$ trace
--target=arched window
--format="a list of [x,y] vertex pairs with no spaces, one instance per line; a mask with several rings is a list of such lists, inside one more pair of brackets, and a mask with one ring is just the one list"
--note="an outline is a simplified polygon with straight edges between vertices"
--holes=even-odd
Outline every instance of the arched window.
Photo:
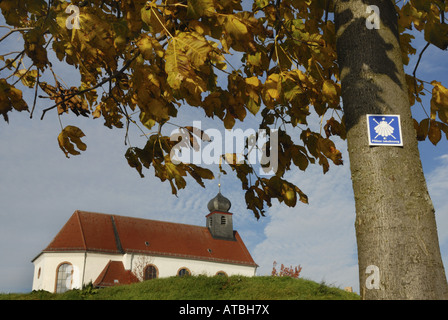
[[221,225],[225,225],[226,223],[226,218],[223,214],[223,216],[221,216]]
[[153,265],[149,265],[145,267],[144,272],[144,280],[147,280],[156,279],[157,277],[158,272],[156,267]]
[[179,268],[178,275],[180,277],[189,276],[191,274],[189,270],[186,268],[181,268],[180,270]]
[[65,262],[61,264],[60,264],[57,269],[56,286],[56,293],[62,293],[72,289],[73,271],[73,266],[69,263]]

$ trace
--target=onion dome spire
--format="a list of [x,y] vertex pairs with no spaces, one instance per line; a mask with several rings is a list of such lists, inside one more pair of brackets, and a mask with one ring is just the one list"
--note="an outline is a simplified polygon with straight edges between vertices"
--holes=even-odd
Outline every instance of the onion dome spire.
[[220,191],[219,191],[217,195],[212,199],[209,202],[207,207],[210,212],[216,211],[227,212],[231,209],[231,204],[230,200],[223,196]]

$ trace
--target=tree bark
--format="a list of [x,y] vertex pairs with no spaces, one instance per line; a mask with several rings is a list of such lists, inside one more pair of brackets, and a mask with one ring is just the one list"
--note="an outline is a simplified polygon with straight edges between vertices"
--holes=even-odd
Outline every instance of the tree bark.
[[[392,0],[335,0],[335,19],[337,38],[337,50],[342,90],[343,107],[346,119],[348,149],[356,209],[356,219],[355,223],[358,251],[360,290],[361,297],[365,299],[448,299],[448,287],[439,247],[434,208],[428,192],[422,168],[409,102],[398,35],[396,11]],[[369,147],[368,140],[366,114],[397,114],[401,116],[403,147]],[[373,17],[367,10],[367,5],[379,7],[380,28],[368,28],[367,16]]]

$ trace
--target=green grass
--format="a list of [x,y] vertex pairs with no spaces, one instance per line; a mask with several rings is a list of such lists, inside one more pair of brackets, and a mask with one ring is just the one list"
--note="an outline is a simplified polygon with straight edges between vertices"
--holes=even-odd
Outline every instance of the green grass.
[[211,277],[201,276],[190,276],[188,277],[174,277],[152,280],[130,285],[117,286],[112,288],[96,289],[89,287],[82,290],[72,290],[62,294],[54,294],[44,291],[36,291],[26,294],[0,294],[0,300],[358,300],[359,296],[334,287],[308,280],[299,278],[263,276],[251,277],[234,276],[230,277],[218,276]]

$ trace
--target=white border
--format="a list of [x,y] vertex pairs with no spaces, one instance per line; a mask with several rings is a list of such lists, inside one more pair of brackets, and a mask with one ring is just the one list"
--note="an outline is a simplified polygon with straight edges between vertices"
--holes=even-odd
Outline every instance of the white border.
[[[403,145],[401,122],[401,120],[400,115],[388,114],[368,114],[366,115],[367,127],[367,134],[369,145],[370,146],[375,146],[394,147],[402,147]],[[370,116],[376,116],[393,117],[397,117],[398,119],[399,139],[400,143],[398,144],[378,143],[371,142],[370,130],[370,126],[369,119]]]

